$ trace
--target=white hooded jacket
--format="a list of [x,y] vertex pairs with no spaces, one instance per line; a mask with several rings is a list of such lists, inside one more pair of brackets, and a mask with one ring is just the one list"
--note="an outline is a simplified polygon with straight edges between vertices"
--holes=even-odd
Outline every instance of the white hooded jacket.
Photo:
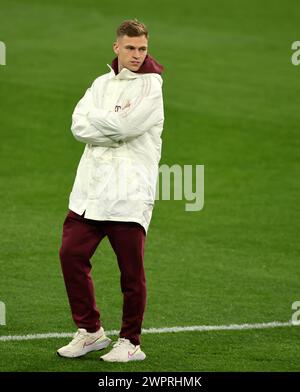
[[131,221],[139,223],[147,232],[150,222],[154,203],[159,162],[161,155],[161,135],[163,128],[164,116],[162,90],[162,77],[157,73],[136,73],[124,68],[116,75],[115,71],[109,66],[110,72],[97,78],[76,106],[72,116],[72,133],[77,140],[86,144],[85,148],[78,167],[76,177],[69,201],[69,209],[81,215],[85,212],[85,218],[94,220],[125,221]]

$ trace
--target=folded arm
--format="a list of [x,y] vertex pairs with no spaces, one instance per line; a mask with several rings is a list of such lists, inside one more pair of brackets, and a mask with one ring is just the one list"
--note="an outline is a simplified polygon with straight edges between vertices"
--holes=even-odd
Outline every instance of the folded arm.
[[119,147],[123,141],[128,141],[145,133],[155,125],[164,122],[163,102],[161,85],[160,81],[155,78],[148,77],[141,80],[140,86],[135,93],[132,99],[124,105],[123,110],[117,112],[95,107],[93,96],[93,89],[96,88],[94,84],[88,89],[75,108],[72,117],[72,125],[71,129],[73,134],[76,139],[84,143],[108,147]]
[[119,143],[104,135],[95,127],[91,124],[87,117],[87,115],[91,107],[94,107],[92,92],[92,86],[87,90],[85,94],[80,100],[76,106],[72,115],[72,123],[71,130],[75,138],[79,141],[87,144],[91,144],[106,147],[118,147]]
[[87,115],[87,118],[90,124],[97,129],[102,136],[114,141],[117,142],[127,141],[142,135],[155,125],[163,122],[164,118],[163,107],[163,102],[161,84],[156,78],[151,77],[141,79],[141,86],[136,93],[132,100],[127,103],[121,111],[117,112],[91,107]]

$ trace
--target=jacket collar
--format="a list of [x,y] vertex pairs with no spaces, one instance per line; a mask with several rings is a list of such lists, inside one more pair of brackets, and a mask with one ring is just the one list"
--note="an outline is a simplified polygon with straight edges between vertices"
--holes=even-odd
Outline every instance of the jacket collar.
[[116,74],[113,68],[108,64],[106,65],[110,68],[110,72],[109,76],[110,78],[121,79],[135,79],[142,75],[140,75],[127,69],[128,68],[124,68],[117,74]]
[[111,77],[114,77],[118,79],[133,79],[137,78],[140,74],[151,73],[155,73],[160,75],[163,72],[164,68],[162,65],[157,62],[154,58],[149,55],[147,55],[144,62],[140,68],[137,72],[130,71],[129,69],[125,68],[123,68],[119,73],[118,70],[118,59],[117,57],[113,59],[111,66],[107,64],[111,71],[110,73]]

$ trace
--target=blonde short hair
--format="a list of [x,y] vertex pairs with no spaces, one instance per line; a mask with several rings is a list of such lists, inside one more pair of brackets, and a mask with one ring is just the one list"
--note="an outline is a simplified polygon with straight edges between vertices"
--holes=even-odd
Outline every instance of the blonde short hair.
[[148,38],[148,31],[145,25],[137,20],[138,19],[130,19],[132,20],[127,20],[123,21],[121,25],[118,27],[116,33],[118,38],[126,35],[130,37],[136,37],[144,35]]

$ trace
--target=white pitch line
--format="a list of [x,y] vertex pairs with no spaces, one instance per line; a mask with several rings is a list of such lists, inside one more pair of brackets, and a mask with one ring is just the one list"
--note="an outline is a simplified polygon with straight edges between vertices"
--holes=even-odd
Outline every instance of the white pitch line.
[[[299,324],[291,322],[293,321],[283,322],[274,321],[267,323],[245,324],[217,325],[210,326],[209,325],[197,326],[186,326],[182,327],[178,326],[176,327],[156,328],[142,329],[142,334],[170,333],[197,331],[208,331],[231,330],[241,330],[262,329],[284,327],[299,326]],[[0,341],[17,341],[30,340],[41,339],[58,338],[73,337],[75,333],[40,333],[40,334],[18,335],[0,336]],[[114,330],[109,331],[105,331],[105,335],[118,335],[120,331]]]

